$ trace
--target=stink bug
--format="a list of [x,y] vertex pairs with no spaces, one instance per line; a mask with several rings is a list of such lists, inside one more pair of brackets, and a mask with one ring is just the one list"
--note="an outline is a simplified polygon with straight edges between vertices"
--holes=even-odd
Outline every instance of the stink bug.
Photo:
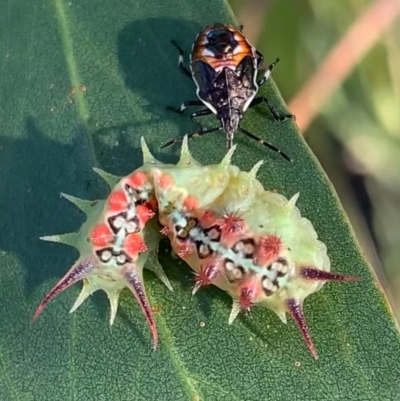
[[[252,139],[277,152],[287,160],[292,161],[289,156],[270,143],[240,127],[240,122],[246,110],[263,102],[267,105],[275,120],[280,122],[290,119],[296,119],[292,114],[280,115],[267,97],[255,97],[260,86],[265,83],[279,59],[269,65],[261,78],[257,81],[257,73],[264,60],[263,55],[249,43],[242,33],[242,25],[238,30],[230,25],[218,23],[205,27],[195,39],[190,57],[190,71],[183,63],[184,50],[173,40],[173,44],[179,51],[179,69],[184,75],[193,80],[197,88],[196,92],[199,100],[187,101],[183,103],[179,109],[168,106],[167,109],[181,114],[190,106],[200,106],[204,104],[207,108],[193,112],[190,116],[191,120],[200,127],[199,132],[191,133],[189,137],[199,136],[220,130],[226,131],[227,149],[232,148],[234,133],[238,130]],[[220,121],[220,126],[206,129],[195,118],[214,113]],[[183,136],[169,141],[162,146],[164,148],[177,142],[181,142]]]

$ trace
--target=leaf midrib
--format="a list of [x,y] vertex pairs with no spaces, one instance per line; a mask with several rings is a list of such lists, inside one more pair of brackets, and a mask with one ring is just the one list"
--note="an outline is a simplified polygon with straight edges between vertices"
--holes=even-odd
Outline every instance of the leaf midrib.
[[93,167],[97,167],[98,165],[96,153],[95,154],[93,141],[88,126],[89,115],[88,108],[84,95],[80,87],[81,82],[76,61],[75,60],[73,49],[73,43],[69,27],[67,14],[62,0],[54,0],[55,16],[59,27],[59,31],[68,72],[72,86],[75,91],[74,97],[77,111],[80,119],[85,127],[84,131],[87,138],[90,155]]

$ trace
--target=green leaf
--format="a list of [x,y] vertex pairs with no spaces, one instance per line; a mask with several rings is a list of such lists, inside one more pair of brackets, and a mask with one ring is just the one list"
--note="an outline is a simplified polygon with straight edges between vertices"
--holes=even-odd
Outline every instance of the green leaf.
[[[386,300],[358,248],[332,188],[292,122],[276,123],[262,106],[247,112],[242,126],[274,143],[295,159],[293,165],[238,133],[235,138],[238,148],[233,161],[246,171],[260,159],[266,159],[258,177],[268,190],[276,190],[288,197],[300,191],[298,206],[304,216],[310,219],[328,248],[333,270],[363,277],[361,283],[329,284],[306,301],[305,310],[319,357],[318,362],[312,359],[293,322],[283,325],[272,312],[258,307],[249,319],[239,317],[231,327],[227,324],[230,308],[229,296],[215,288],[200,291],[197,297],[191,297],[192,273],[186,265],[170,257],[165,245],[160,258],[175,289],[173,294],[150,272],[145,275],[150,301],[159,311],[156,316],[160,337],[160,348],[153,353],[148,328],[135,300],[125,291],[113,328],[108,327],[109,307],[104,293],[96,293],[71,316],[68,312],[81,289],[79,283],[53,301],[34,326],[29,323],[36,307],[44,295],[75,261],[78,253],[71,247],[40,241],[38,237],[77,230],[84,220],[83,213],[59,195],[61,191],[83,199],[105,198],[108,189],[91,167],[98,167],[115,175],[127,174],[141,164],[140,139],[142,134],[159,160],[176,162],[179,146],[160,152],[159,145],[167,140],[195,129],[189,118],[168,113],[164,107],[195,98],[195,86],[178,72],[176,50],[169,42],[174,38],[188,51],[197,32],[206,24],[218,21],[231,22],[233,17],[222,0],[118,1],[15,0],[2,3],[0,17],[0,60],[2,77],[0,91],[1,134],[0,145],[0,205],[2,229],[0,252],[0,400],[111,400],[218,400],[374,400],[393,400],[400,392],[399,335]],[[219,161],[225,153],[225,138],[222,133],[190,141],[194,156],[204,164]],[[270,80],[263,91],[283,113],[285,108],[274,84]],[[265,54],[268,63],[273,55]]]

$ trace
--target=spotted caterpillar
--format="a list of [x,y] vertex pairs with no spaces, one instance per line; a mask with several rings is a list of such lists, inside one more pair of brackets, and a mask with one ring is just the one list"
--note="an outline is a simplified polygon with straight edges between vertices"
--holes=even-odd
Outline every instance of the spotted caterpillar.
[[212,284],[226,291],[234,299],[229,321],[230,325],[241,311],[247,311],[256,304],[272,310],[286,323],[286,312],[294,319],[313,357],[317,356],[304,315],[302,305],[307,296],[321,289],[327,281],[357,281],[356,277],[330,272],[330,263],[325,245],[317,239],[317,235],[310,221],[301,216],[295,205],[298,193],[288,200],[279,194],[265,190],[255,176],[262,163],[258,163],[247,173],[230,163],[236,146],[232,147],[219,164],[204,166],[191,157],[186,138],[183,142],[180,159],[177,165],[164,164],[153,157],[142,137],[143,166],[121,179],[98,169],[94,169],[110,184],[111,192],[107,199],[93,202],[62,194],[86,213],[87,219],[78,232],[44,237],[44,240],[66,243],[77,248],[80,253],[79,259],[46,296],[36,310],[33,320],[37,318],[48,303],[61,292],[82,279],[83,288],[71,311],[75,311],[89,295],[100,289],[106,292],[111,306],[110,324],[113,324],[117,311],[119,294],[123,288],[128,287],[141,307],[150,328],[155,350],[158,342],[156,325],[146,293],[142,274],[144,266],[153,271],[172,292],[172,287],[157,258],[158,244],[163,236],[168,235],[173,251],[195,271],[194,293],[200,288]]

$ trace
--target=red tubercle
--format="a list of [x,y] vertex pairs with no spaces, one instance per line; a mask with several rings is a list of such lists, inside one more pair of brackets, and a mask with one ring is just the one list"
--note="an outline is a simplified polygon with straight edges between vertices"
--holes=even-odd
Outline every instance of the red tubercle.
[[214,258],[211,258],[204,263],[201,267],[200,272],[196,273],[195,283],[192,294],[195,294],[200,287],[204,287],[212,284],[214,280],[218,277],[221,272],[219,268],[220,263]]
[[153,198],[150,198],[145,204],[148,208],[155,212],[159,211],[158,210],[158,203],[157,199]]
[[132,187],[137,189],[143,187],[148,181],[147,173],[146,175],[144,172],[139,171],[134,173],[131,176],[127,177],[126,182]]
[[232,214],[230,214],[219,218],[217,222],[221,230],[221,237],[220,241],[222,245],[230,249],[234,244],[245,236],[248,237],[247,229],[247,225],[245,221],[241,218]]
[[178,250],[177,248],[176,254],[182,259],[184,259],[188,257],[194,250],[194,246],[185,242],[182,242],[182,243],[178,245]]
[[238,234],[238,235],[242,234],[245,230],[245,224],[244,219],[234,214],[228,214],[218,220],[219,223],[223,233],[223,235],[228,236],[226,235]]
[[239,284],[238,289],[239,303],[242,311],[250,310],[251,306],[257,303],[261,296],[262,290],[258,276],[254,276],[252,277],[246,278],[243,282]]
[[126,197],[126,194],[121,190],[113,192],[109,195],[108,202],[110,211],[115,212],[119,212],[127,209],[128,205],[128,201]]
[[240,296],[239,300],[240,308],[242,311],[246,311],[250,310],[250,309],[253,304],[254,295],[253,294],[253,289],[248,287],[243,287],[240,292]]
[[124,248],[127,253],[132,257],[136,257],[138,253],[144,252],[148,249],[140,233],[133,233],[135,234],[130,234],[125,238],[124,243]]
[[199,202],[197,198],[189,195],[190,196],[187,196],[183,202],[183,205],[187,210],[192,211],[198,208],[199,206]]
[[137,205],[136,208],[136,212],[142,227],[144,227],[145,223],[149,220],[155,216],[155,212],[149,208],[145,205]]
[[171,231],[169,227],[167,226],[165,226],[160,229],[160,233],[163,235],[168,236],[168,235]]
[[93,245],[97,247],[104,247],[110,244],[113,240],[113,235],[111,230],[108,226],[108,225],[104,223],[96,226],[95,227],[92,231],[90,235],[90,239]]
[[212,226],[218,222],[218,219],[216,215],[213,211],[209,210],[206,210],[201,212],[198,217],[200,223],[202,227],[210,227]]
[[266,265],[277,259],[283,249],[283,243],[280,237],[272,234],[268,234],[261,238],[259,244],[256,258],[257,260],[257,264],[262,265]]
[[173,184],[173,177],[170,175],[165,173],[161,173],[158,178],[158,184],[162,189],[166,189],[172,186]]

